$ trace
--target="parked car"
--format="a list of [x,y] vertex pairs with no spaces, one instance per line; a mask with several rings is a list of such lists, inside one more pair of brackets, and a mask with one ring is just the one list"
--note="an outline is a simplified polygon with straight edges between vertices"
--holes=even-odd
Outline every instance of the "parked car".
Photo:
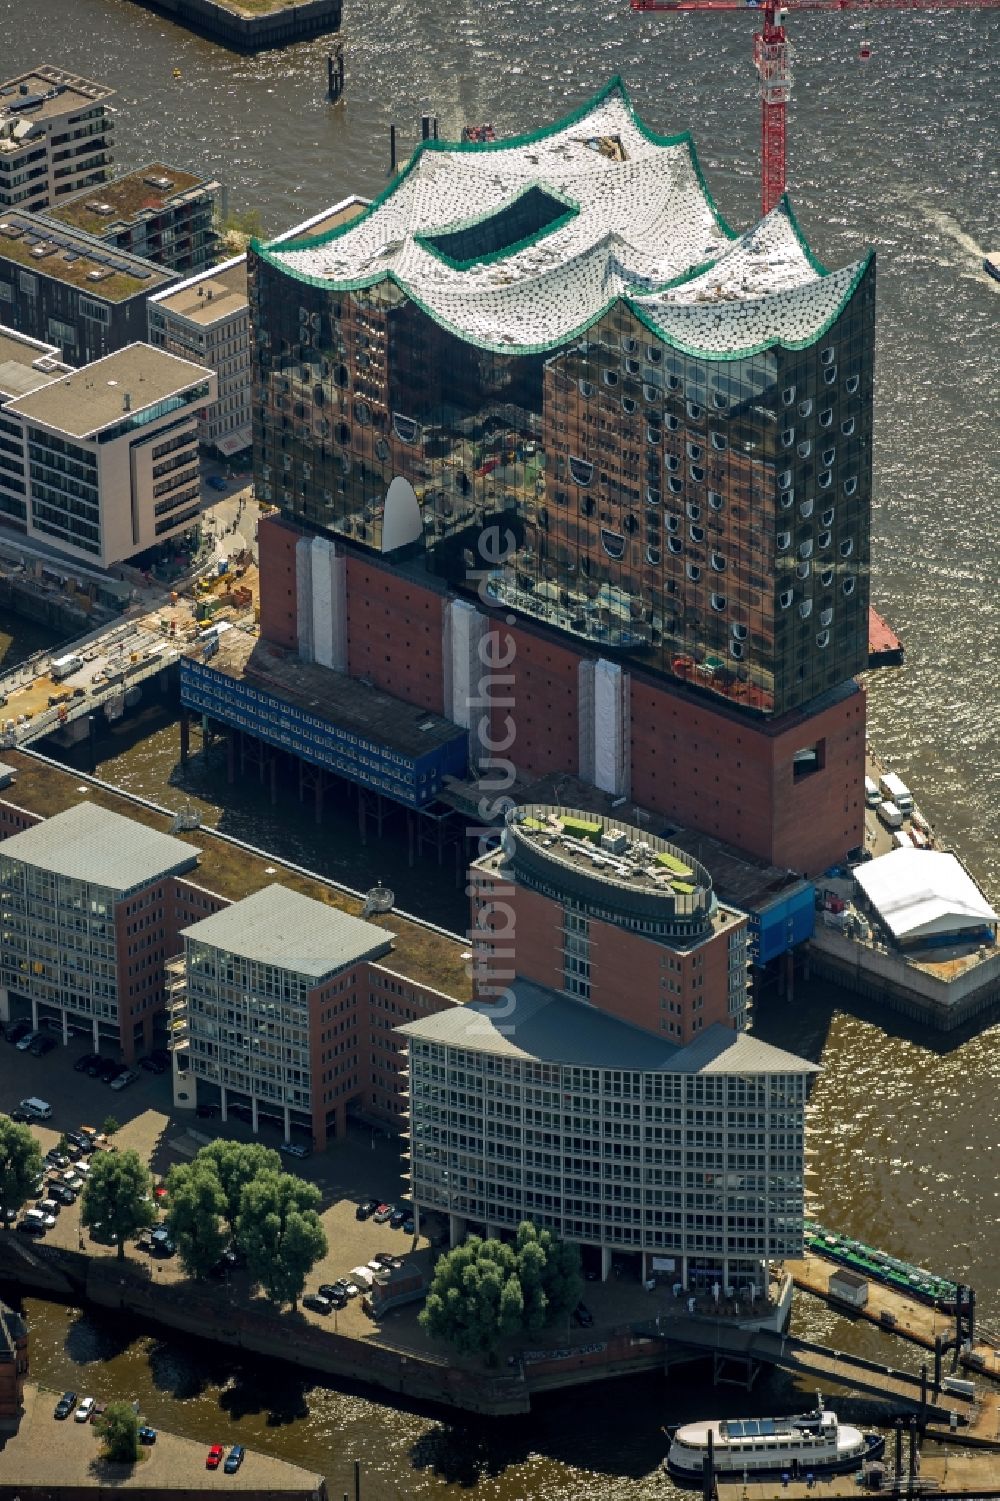
[[110,1084],[127,1071],[125,1064],[120,1062],[107,1061],[102,1068],[100,1077],[105,1084]]
[[165,1257],[169,1257],[175,1255],[176,1247],[165,1227],[153,1231],[150,1238],[152,1245],[153,1254]]
[[366,1199],[359,1204],[356,1210],[356,1220],[363,1221],[371,1217],[379,1207],[379,1201],[375,1199]]
[[35,1040],[42,1035],[38,1032],[30,1029],[29,1031],[21,1035],[16,1044],[19,1051],[27,1051]]
[[224,492],[228,489],[226,480],[221,475],[210,475],[206,482],[208,486],[217,491]]
[[80,1402],[74,1414],[74,1418],[75,1422],[83,1424],[90,1420],[95,1404],[95,1399],[91,1396],[85,1396]]
[[323,1315],[329,1315],[333,1310],[333,1305],[330,1299],[317,1293],[305,1295],[302,1301],[304,1307]]
[[65,1133],[67,1141],[77,1146],[82,1153],[88,1154],[93,1151],[94,1147],[92,1138],[82,1132],[75,1131]]
[[51,1168],[55,1169],[64,1170],[70,1168],[70,1160],[68,1156],[57,1149],[53,1148],[46,1154],[45,1161]]
[[356,1283],[350,1280],[345,1279],[343,1284],[345,1296],[349,1299],[355,1298],[359,1295],[360,1289]]
[[123,1089],[140,1078],[140,1074],[136,1071],[131,1069],[126,1069],[112,1080],[110,1084],[111,1089],[117,1091]]
[[380,1225],[388,1223],[393,1213],[393,1206],[385,1203],[380,1203],[376,1208],[374,1214],[374,1223]]
[[82,1189],[84,1180],[82,1176],[76,1171],[75,1167],[70,1167],[61,1174],[61,1181],[64,1186],[77,1193]]
[[54,1412],[54,1418],[61,1420],[67,1418],[76,1404],[77,1398],[75,1392],[67,1391],[62,1396],[57,1403]]
[[150,1051],[149,1056],[151,1060],[160,1063],[166,1068],[170,1067],[171,1057],[169,1050],[162,1048],[155,1048]]
[[16,1224],[16,1229],[19,1233],[35,1236],[42,1236],[46,1233],[44,1225],[36,1221],[30,1220],[25,1216]]
[[581,1327],[586,1328],[592,1327],[594,1322],[593,1315],[582,1301],[577,1304],[573,1314],[574,1321]]
[[409,1212],[401,1208],[395,1208],[389,1219],[390,1228],[395,1229],[401,1229],[409,1216]]
[[[37,1204],[37,1208],[41,1213],[54,1219],[58,1215],[60,1208],[59,1202],[49,1197],[40,1199]],[[13,1210],[7,1213],[14,1214]]]
[[7,1228],[15,1223],[18,1215],[18,1210],[11,1208],[0,1210],[0,1220]]
[[15,1122],[24,1124],[31,1123],[34,1118],[30,1113],[19,1107],[10,1111],[10,1119]]
[[221,1444],[214,1444],[210,1448],[206,1457],[206,1469],[214,1470],[218,1468],[224,1456],[225,1450]]
[[203,1119],[210,1119],[217,1118],[221,1112],[219,1104],[209,1103],[196,1106],[196,1116]]
[[166,1065],[153,1058],[149,1055],[139,1060],[139,1066],[145,1070],[160,1075],[166,1071]]
[[24,1215],[24,1220],[40,1225],[45,1231],[54,1228],[56,1223],[56,1218],[54,1214],[47,1213],[39,1207],[35,1207],[26,1211]]
[[91,1061],[86,1070],[88,1077],[95,1078],[102,1076],[103,1070],[109,1061],[99,1054],[91,1055]]
[[53,1182],[47,1185],[48,1195],[64,1207],[70,1206],[76,1202],[76,1192],[66,1185],[60,1182]]
[[308,1158],[311,1154],[309,1148],[301,1144],[288,1141],[283,1141],[279,1146],[278,1151],[286,1155],[298,1159],[303,1159]]
[[230,1474],[236,1473],[239,1469],[243,1461],[246,1452],[243,1445],[234,1445],[226,1459],[223,1468],[225,1473]]
[[412,1236],[415,1234],[415,1222],[412,1214],[406,1217],[403,1222],[401,1228],[405,1235]]
[[31,1022],[22,1019],[14,1022],[8,1025],[5,1032],[6,1040],[12,1044],[18,1044],[26,1035],[32,1031]]
[[74,1072],[86,1072],[91,1066],[100,1062],[100,1054],[89,1053],[76,1059],[73,1065]]
[[45,1056],[57,1046],[57,1040],[51,1036],[39,1034],[35,1037],[30,1046],[29,1050],[34,1056],[39,1057]]
[[91,1422],[96,1423],[106,1410],[107,1404],[102,1402],[95,1402],[94,1406],[91,1413]]
[[157,1432],[151,1425],[142,1425],[138,1431],[138,1436],[139,1442],[145,1445],[150,1445],[156,1442]]

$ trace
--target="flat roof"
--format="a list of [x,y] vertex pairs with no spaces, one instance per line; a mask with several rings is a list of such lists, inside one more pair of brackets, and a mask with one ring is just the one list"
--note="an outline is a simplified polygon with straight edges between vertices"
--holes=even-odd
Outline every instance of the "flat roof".
[[248,296],[246,258],[245,254],[187,280],[149,300],[157,306],[200,326],[207,326],[248,310]]
[[[377,742],[406,755],[419,757],[465,733],[450,721],[427,710],[421,709],[326,667],[302,662],[296,655],[235,629],[220,635],[218,649],[207,665],[235,680],[246,680],[342,729]],[[205,648],[196,643],[185,654],[200,662]]]
[[0,762],[0,787],[7,787],[16,779],[16,768],[4,762]]
[[517,979],[512,983],[502,1004],[478,1001],[402,1025],[396,1031],[406,1037],[450,1047],[531,1061],[648,1072],[788,1074],[818,1072],[815,1065],[747,1034],[714,1024],[693,1042],[683,1047],[563,994]]
[[0,855],[66,877],[125,892],[149,883],[162,876],[186,871],[196,866],[199,850],[173,836],[157,831],[92,802],[82,802],[2,841]]
[[676,892],[692,895],[699,891],[707,902],[713,884],[708,871],[677,847],[618,816],[596,817],[587,810],[560,804],[532,803],[519,806],[507,819],[515,840],[529,844],[539,859],[573,870],[579,875],[599,879],[631,891],[673,898]]
[[[21,396],[55,379],[68,368],[62,363],[60,348],[28,337],[15,330],[0,326],[0,399]],[[58,368],[49,370],[36,368],[39,360],[55,363]]]
[[275,883],[182,930],[183,937],[251,960],[303,975],[317,982],[351,964],[384,956],[390,949],[390,935],[375,925]]
[[85,438],[118,421],[125,415],[124,398],[130,396],[130,413],[134,415],[209,378],[211,372],[205,368],[147,344],[134,343],[10,403],[7,410],[62,431],[74,437]]
[[[90,81],[67,70],[49,65],[40,66],[0,83],[0,117],[10,113],[10,106],[27,97],[34,97],[40,100],[37,108],[12,111],[16,115],[32,121],[53,118],[110,98],[116,92],[108,86]],[[26,93],[22,92],[21,85],[25,85]]]
[[81,231],[59,224],[42,214],[4,209],[0,211],[0,262],[6,261],[84,291],[98,300],[116,303],[176,282],[179,278],[176,272],[103,242]]
[[219,184],[182,169],[154,162],[95,186],[90,186],[62,200],[55,206],[44,210],[45,216],[100,237],[112,225],[134,222],[147,213],[155,215],[179,198],[198,197],[205,191],[219,191]]
[[302,234],[319,235],[338,229],[358,218],[370,204],[370,200],[357,195],[351,195],[336,204],[285,230],[268,243],[275,244],[295,238]]
[[[176,836],[199,859],[199,868],[191,877],[199,886],[234,902],[276,881],[336,909],[360,916],[364,899],[312,873],[287,864],[273,855],[255,852],[218,836],[210,826]],[[83,800],[126,816],[129,823],[165,833],[172,825],[172,813],[131,798],[109,786],[82,782],[79,774],[21,748],[4,753],[17,775],[16,786],[0,794],[9,804],[44,817],[78,805]],[[436,990],[462,1003],[471,998],[471,974],[466,937],[414,921],[396,910],[371,919],[392,940],[393,948],[378,964],[385,971]]]

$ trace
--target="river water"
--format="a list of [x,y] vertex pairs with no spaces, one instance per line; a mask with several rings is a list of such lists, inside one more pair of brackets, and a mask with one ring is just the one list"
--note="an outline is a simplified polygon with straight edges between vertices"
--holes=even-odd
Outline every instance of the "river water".
[[[1000,793],[994,710],[1000,597],[996,589],[1000,300],[979,267],[984,251],[1000,247],[997,58],[1000,53],[1000,11],[875,14],[868,63],[858,61],[861,21],[852,14],[791,16],[796,86],[790,121],[789,180],[798,215],[820,258],[836,266],[875,244],[880,258],[873,571],[875,600],[907,643],[908,666],[871,682],[870,729],[995,898],[1000,896],[1000,847],[993,836]],[[324,101],[325,47],[321,40],[257,58],[234,57],[127,0],[0,0],[5,75],[46,59],[118,88],[118,161],[129,166],[162,158],[226,182],[232,209],[259,208],[265,231],[278,231],[354,190],[372,195],[384,186],[390,120],[408,149],[426,108],[453,137],[464,122],[491,119],[502,132],[528,128],[565,112],[617,71],[626,78],[638,109],[656,130],[693,129],[711,186],[729,222],[747,224],[758,205],[758,111],[750,62],[751,16],[630,15],[624,0],[543,0],[346,1],[347,101],[333,109]],[[497,1428],[379,1404],[362,1393],[305,1384],[299,1374],[242,1366],[190,1343],[155,1340],[114,1322],[31,1301],[33,1373],[45,1383],[139,1397],[152,1420],[207,1441],[245,1441],[324,1471],[336,1497],[348,1488],[353,1457],[364,1460],[367,1501],[474,1494],[494,1501],[640,1499],[670,1494],[657,1475],[664,1422],[717,1411],[765,1411],[793,1400],[786,1377],[763,1377],[752,1395],[644,1380],[546,1401],[531,1418]],[[771,995],[758,1007],[758,1031],[824,1063],[810,1107],[809,1190],[818,1217],[975,1283],[985,1312],[1000,1323],[1000,1257],[997,1234],[1000,1066],[997,1030],[943,1043],[814,984],[788,1008]],[[359,887],[380,875],[397,887],[401,904],[459,926],[465,905],[448,878],[411,880],[397,845],[361,852],[347,819],[315,829],[246,788],[234,801],[218,768],[178,775],[176,729],[150,709],[139,740],[125,726],[106,748],[105,776],[171,805],[199,801],[210,820]],[[883,1348],[881,1336],[813,1307],[798,1314],[802,1327],[851,1349]],[[893,1345],[885,1359],[913,1359]]]

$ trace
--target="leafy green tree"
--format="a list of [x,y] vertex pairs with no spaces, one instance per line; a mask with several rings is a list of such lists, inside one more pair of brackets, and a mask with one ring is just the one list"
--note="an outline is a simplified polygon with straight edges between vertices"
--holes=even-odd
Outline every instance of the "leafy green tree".
[[120,1130],[120,1124],[116,1117],[110,1114],[105,1117],[101,1127],[101,1131],[106,1137],[111,1138]]
[[514,1249],[499,1240],[484,1240],[474,1236],[439,1259],[420,1322],[432,1335],[446,1340],[462,1353],[481,1353],[491,1360],[501,1339],[523,1328],[524,1302]]
[[134,1463],[139,1459],[140,1449],[138,1437],[139,1419],[132,1406],[124,1402],[111,1402],[94,1424],[97,1432],[103,1441],[105,1455],[108,1460],[120,1463]]
[[327,1237],[317,1214],[322,1199],[316,1186],[292,1175],[265,1169],[244,1186],[236,1229],[236,1243],[246,1256],[250,1274],[272,1300],[280,1305],[288,1301],[295,1308],[310,1270],[327,1251]]
[[0,1209],[17,1211],[25,1203],[43,1169],[41,1153],[37,1142],[28,1126],[11,1120],[7,1115],[0,1117]]
[[119,1153],[100,1153],[94,1159],[81,1199],[81,1223],[88,1228],[100,1227],[117,1236],[118,1259],[124,1259],[126,1241],[152,1225],[157,1217],[152,1198],[152,1176],[134,1149]]
[[199,1156],[190,1164],[175,1166],[170,1170],[167,1181],[167,1205],[166,1226],[176,1246],[184,1269],[191,1277],[202,1278],[215,1266],[229,1242],[229,1231],[223,1223],[227,1207],[225,1195],[212,1165],[201,1161]]
[[257,1143],[248,1144],[233,1140],[219,1139],[199,1151],[195,1160],[199,1166],[208,1165],[215,1172],[225,1198],[225,1208],[223,1212],[231,1233],[235,1235],[242,1206],[243,1192],[260,1174],[270,1173],[281,1176],[281,1158],[277,1152]]
[[517,1230],[517,1253],[522,1285],[525,1289],[526,1319],[535,1319],[528,1326],[531,1332],[570,1314],[580,1300],[583,1289],[579,1248],[574,1244],[561,1241],[548,1229],[539,1230],[531,1221],[524,1221]]

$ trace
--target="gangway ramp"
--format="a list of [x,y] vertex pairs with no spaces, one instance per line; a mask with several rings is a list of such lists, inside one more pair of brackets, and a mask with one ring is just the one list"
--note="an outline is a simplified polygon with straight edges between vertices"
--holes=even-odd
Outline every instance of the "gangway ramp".
[[766,1330],[735,1327],[722,1321],[691,1317],[671,1319],[662,1329],[669,1357],[671,1350],[698,1350],[718,1358],[775,1366],[806,1377],[874,1397],[891,1404],[896,1411],[920,1413],[927,1419],[947,1423],[950,1411],[957,1411],[967,1422],[972,1408],[969,1400],[948,1392],[945,1405],[928,1383],[924,1402],[924,1390],[920,1376],[792,1336]]

